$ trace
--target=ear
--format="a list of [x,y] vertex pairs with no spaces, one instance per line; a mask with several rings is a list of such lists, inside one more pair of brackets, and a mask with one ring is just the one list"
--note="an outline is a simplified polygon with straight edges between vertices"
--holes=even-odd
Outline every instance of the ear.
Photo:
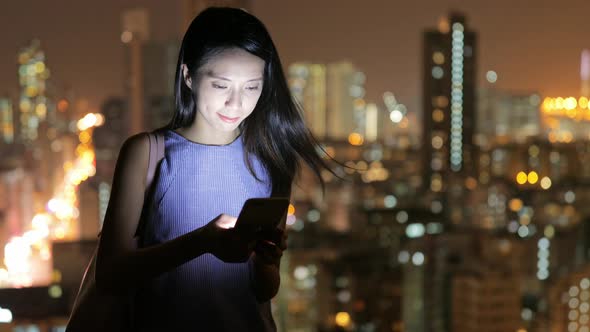
[[188,88],[192,90],[192,80],[189,74],[188,67],[187,68],[186,64],[182,64],[181,67],[182,72],[185,84],[186,84]]

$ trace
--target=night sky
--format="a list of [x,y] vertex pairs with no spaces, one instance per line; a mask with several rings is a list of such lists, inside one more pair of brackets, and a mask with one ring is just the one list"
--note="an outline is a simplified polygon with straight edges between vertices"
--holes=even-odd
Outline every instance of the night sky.
[[[468,27],[478,32],[478,81],[485,86],[485,72],[492,69],[498,72],[497,88],[524,92],[537,91],[543,96],[578,96],[580,87],[579,65],[581,49],[590,48],[590,0],[497,0],[493,1],[473,0],[468,1],[448,0],[380,1],[305,0],[289,1],[253,0],[252,12],[266,24],[279,50],[284,66],[296,61],[315,61],[322,62],[350,60],[367,75],[367,100],[382,105],[382,92],[391,91],[413,111],[420,112],[421,60],[422,29],[435,27],[439,18],[454,9],[466,13]],[[149,9],[152,39],[181,39],[181,8],[179,0],[39,1],[2,1],[0,8],[0,96],[17,96],[16,53],[34,37],[39,38],[46,53],[47,64],[52,72],[51,82],[59,89],[70,88],[79,96],[88,98],[91,106],[98,107],[105,97],[124,94],[125,63],[121,33],[121,11],[140,5]]]

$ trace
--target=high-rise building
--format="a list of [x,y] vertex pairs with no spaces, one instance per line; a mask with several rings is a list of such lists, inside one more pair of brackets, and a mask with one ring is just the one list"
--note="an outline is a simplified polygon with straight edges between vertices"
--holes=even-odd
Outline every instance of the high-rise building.
[[129,115],[128,110],[128,104],[124,98],[112,97],[103,103],[101,109],[101,113],[104,117],[107,125],[96,128],[93,132],[93,137],[96,159],[96,178],[110,181],[114,172],[115,163],[121,146],[127,135],[129,128],[128,119]]
[[143,47],[142,52],[144,56],[143,67],[143,77],[144,111],[143,122],[145,130],[152,130],[163,126],[169,123],[173,115],[175,107],[174,100],[174,85],[177,62],[180,45],[178,41],[148,41]]
[[144,118],[144,101],[145,97],[144,90],[144,78],[143,65],[144,61],[143,46],[150,37],[148,11],[142,7],[124,12],[122,16],[122,28],[121,41],[127,45],[127,60],[128,66],[127,80],[128,86],[130,123],[129,132],[129,136],[143,131],[145,127],[143,122]]
[[7,144],[11,144],[14,140],[14,113],[12,103],[10,99],[6,98],[0,98],[0,143]]
[[580,77],[581,79],[581,95],[578,97],[545,97],[541,105],[541,117],[543,128],[550,142],[554,143],[559,142],[569,143],[578,140],[588,140],[590,128],[590,50],[583,50],[581,57]]
[[327,87],[326,66],[322,64],[299,63],[295,63],[289,66],[289,83],[293,96],[303,108],[303,114],[307,125],[312,131],[315,136],[322,139],[326,137],[326,91]]
[[[124,98],[116,97],[112,97],[105,101],[101,107],[101,113],[105,119],[106,126],[101,126],[93,130],[93,138],[96,160],[96,175],[91,181],[93,186],[98,194],[96,195],[97,203],[97,218],[100,224],[103,222],[110,196],[111,184],[118,154],[123,143],[128,134],[129,121],[128,104]],[[82,235],[92,234],[94,228],[83,225],[87,232],[83,229]]]
[[[293,96],[302,106],[306,122],[316,137],[321,139],[346,140],[353,132],[364,136],[368,135],[370,140],[375,140],[379,132],[379,114],[376,105],[368,106],[363,98],[365,93],[364,87],[365,75],[348,62],[338,62],[329,64],[295,63],[289,67],[289,83]],[[365,114],[367,110],[369,115]]]
[[590,98],[590,49],[586,49],[582,51],[581,60],[581,66],[580,70],[581,80],[581,96],[588,98]]
[[[522,261],[527,257],[520,241],[507,237],[493,235],[489,233],[459,230],[457,231],[423,236],[408,241],[403,245],[398,258],[403,267],[402,302],[403,321],[406,331],[498,331],[517,330],[521,312],[520,303],[521,293],[519,280],[522,273]],[[494,318],[505,317],[504,321],[490,322]],[[485,327],[494,325],[495,329]]]
[[586,332],[590,331],[590,278],[590,266],[587,265],[575,271],[563,276],[555,281],[549,293],[549,310],[550,316],[551,332],[564,331],[573,331]]
[[182,4],[183,22],[180,33],[183,35],[191,22],[199,13],[208,7],[216,6],[217,7],[229,7],[240,8],[250,12],[251,8],[251,0],[183,0]]
[[18,140],[27,143],[34,141],[38,136],[38,130],[40,123],[48,117],[49,105],[46,95],[46,87],[50,72],[45,63],[45,56],[41,46],[40,41],[35,39],[30,45],[20,51],[18,58],[19,67],[18,69],[20,92],[18,125]]
[[121,39],[127,46],[128,86],[129,130],[126,135],[131,135],[141,131],[152,130],[166,125],[173,116],[174,108],[174,85],[178,54],[181,42],[174,40],[158,41],[150,39],[149,18],[146,9],[136,9],[123,14],[123,31]]
[[534,137],[541,134],[540,111],[541,98],[537,93],[515,94],[497,90],[487,89],[481,89],[478,95],[477,130],[477,134],[484,137],[484,142],[477,142],[481,144],[487,142],[491,143],[495,140],[508,141],[524,141],[528,137]]
[[510,271],[494,271],[490,270],[480,273],[458,273],[453,277],[452,286],[452,331],[461,332],[482,331],[516,331],[520,328],[521,313],[519,279]]
[[423,50],[423,138],[424,164],[431,167],[424,167],[424,177],[432,191],[438,192],[447,190],[448,184],[446,175],[452,173],[470,173],[473,167],[474,135],[476,121],[475,117],[476,55],[476,33],[468,29],[465,17],[460,14],[452,13],[441,25],[439,30],[429,30],[424,33]]
[[326,95],[327,99],[326,108],[326,122],[327,136],[333,139],[345,139],[353,132],[361,133],[373,140],[377,138],[377,111],[376,107],[367,107],[367,111],[373,115],[370,119],[376,121],[369,121],[368,126],[363,112],[365,103],[363,98],[365,94],[364,84],[366,79],[364,74],[354,67],[352,63],[348,62],[337,62],[327,64],[327,88]]

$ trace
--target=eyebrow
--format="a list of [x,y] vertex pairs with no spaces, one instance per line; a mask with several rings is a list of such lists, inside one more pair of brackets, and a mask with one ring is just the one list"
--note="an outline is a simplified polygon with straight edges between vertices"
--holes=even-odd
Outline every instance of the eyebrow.
[[[206,73],[206,75],[217,79],[228,81],[232,81],[231,79],[218,75],[210,71]],[[249,82],[263,80],[263,78],[261,77],[253,79],[246,81]]]

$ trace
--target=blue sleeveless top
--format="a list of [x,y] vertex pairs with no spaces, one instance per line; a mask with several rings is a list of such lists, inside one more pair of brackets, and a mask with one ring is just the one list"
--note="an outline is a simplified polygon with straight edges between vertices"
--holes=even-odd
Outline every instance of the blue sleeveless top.
[[[142,246],[148,247],[166,242],[203,226],[222,213],[237,216],[246,200],[255,197],[270,197],[271,191],[269,176],[258,159],[252,159],[252,164],[259,181],[255,179],[246,166],[241,135],[228,145],[206,145],[190,141],[172,130],[168,130],[164,132],[165,142],[165,156],[154,179],[154,189],[151,209],[142,233]],[[211,254],[204,254],[150,281],[138,291],[135,303],[135,324],[137,331],[169,331],[173,328],[184,331],[277,331],[271,315],[269,302],[257,303],[252,286],[252,267],[250,263],[225,263]]]

